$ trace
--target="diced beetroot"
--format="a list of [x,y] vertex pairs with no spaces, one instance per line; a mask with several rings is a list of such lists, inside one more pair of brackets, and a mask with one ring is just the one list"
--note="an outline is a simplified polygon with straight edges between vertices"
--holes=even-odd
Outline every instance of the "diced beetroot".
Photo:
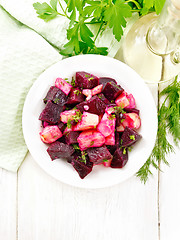
[[103,160],[103,165],[106,167],[110,167],[111,166],[112,158],[104,161]]
[[74,105],[84,101],[84,95],[83,95],[81,90],[78,88],[72,88],[70,92],[68,97],[67,104],[70,104]]
[[109,136],[113,131],[114,133],[115,127],[115,123],[116,119],[111,115],[106,113],[105,112],[100,122],[97,127],[97,130],[102,133],[105,137]]
[[42,130],[40,133],[39,132],[41,140],[45,143],[50,143],[54,142],[59,138],[61,138],[63,134],[62,133],[58,127],[59,126],[55,125],[53,126],[47,126],[44,128]]
[[126,127],[121,137],[121,146],[124,147],[128,147],[132,145],[137,142],[137,141],[141,139],[141,135],[139,134],[133,129]]
[[53,143],[48,147],[47,151],[51,158],[53,160],[61,158],[69,158],[74,152],[75,151],[73,147],[70,145],[62,143],[62,142],[57,141]]
[[138,129],[140,128],[141,124],[141,120],[138,114],[134,113],[128,113],[124,114],[125,119],[126,120],[122,121],[122,125],[125,127],[133,128]]
[[76,127],[75,125],[73,129],[75,130],[73,131],[81,131],[89,129],[93,129],[96,128],[97,124],[98,126],[99,121],[99,117],[98,115],[87,112],[83,112],[82,117],[79,123],[77,123]]
[[109,100],[105,97],[103,93],[101,93],[97,95],[106,105],[109,105],[110,104]]
[[76,153],[75,153],[71,156],[71,160],[69,162],[71,163],[74,168],[78,173],[81,179],[82,179],[88,175],[92,170],[93,166],[93,163],[91,162],[86,158],[86,164],[80,155]]
[[129,106],[129,101],[126,95],[125,91],[124,91],[116,98],[115,102],[117,105],[118,106],[122,107],[120,108],[124,108],[128,106]]
[[98,85],[99,83],[99,78],[92,74],[82,71],[83,72],[76,72],[76,76],[75,85],[83,89],[91,89]]
[[102,91],[105,96],[110,102],[115,99],[124,91],[122,87],[119,86],[113,82],[110,82],[106,83],[106,84],[103,91]]
[[125,119],[125,117],[123,113],[121,112],[119,113],[117,113],[116,116],[116,126],[118,126],[122,124],[122,123]]
[[69,119],[70,120],[73,120],[73,117],[78,113],[79,113],[81,112],[77,109],[71,109],[73,110],[68,110],[61,112],[61,115],[60,113],[61,120],[63,123],[67,123]]
[[138,109],[134,108],[131,108],[127,107],[123,109],[125,110],[124,111],[127,113],[135,113],[139,115],[139,111],[140,112]]
[[73,144],[77,143],[77,139],[80,133],[76,131],[77,132],[74,131],[70,131],[72,132],[68,132],[65,136],[66,142],[68,144]]
[[53,86],[51,86],[47,93],[45,98],[43,99],[44,103],[47,103],[48,100],[51,100],[52,101],[54,97],[59,90],[57,87]]
[[115,151],[119,146],[120,148],[120,137],[121,133],[120,135],[116,130],[115,135],[115,145],[109,145],[107,146],[111,154],[113,155]]
[[63,108],[63,106],[60,106],[50,101],[48,101],[45,107],[41,113],[39,117],[39,120],[45,121],[51,124],[55,124],[59,122],[60,120],[60,113],[62,112]]
[[61,78],[57,78],[55,81],[55,86],[61,90],[67,95],[68,95],[72,87],[72,85],[71,85],[65,81],[65,80]]
[[95,164],[99,164],[103,163],[104,160],[108,160],[112,159],[112,156],[106,146],[103,146],[99,147],[95,147],[87,149],[87,151],[86,151],[88,155],[90,161],[94,163]]
[[90,100],[82,102],[82,103],[76,105],[77,109],[78,109],[82,112],[87,111],[87,112],[99,115],[102,115],[104,113],[106,106],[106,104],[96,95],[94,96],[93,96]]
[[45,127],[50,125],[48,122],[44,121],[43,120],[43,125],[44,129]]
[[61,122],[57,124],[58,127],[62,133],[63,133],[63,132],[65,129],[65,124],[62,122]]
[[113,131],[110,135],[105,138],[105,145],[115,145],[115,132]]
[[94,147],[98,147],[102,146],[105,142],[105,137],[99,132],[95,130],[86,130],[88,131],[84,131],[81,133],[80,134],[77,140],[79,144],[80,150],[86,150],[87,148]]
[[104,88],[106,84],[106,83],[110,82],[114,82],[113,83],[117,84],[117,81],[115,79],[107,77],[103,77],[99,78],[99,84],[102,84],[103,86],[103,90]]
[[117,149],[114,153],[113,158],[111,162],[111,167],[114,168],[121,168],[125,166],[128,160],[128,153],[127,149],[123,148],[117,148]]

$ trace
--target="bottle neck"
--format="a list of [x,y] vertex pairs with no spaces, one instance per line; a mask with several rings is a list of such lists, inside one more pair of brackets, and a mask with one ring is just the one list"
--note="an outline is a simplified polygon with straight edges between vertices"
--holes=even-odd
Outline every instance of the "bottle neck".
[[180,0],[167,0],[164,6],[160,15],[157,19],[151,26],[148,31],[147,38],[146,37],[148,47],[149,47],[152,52],[158,55],[166,55],[170,53],[175,50],[180,42]]

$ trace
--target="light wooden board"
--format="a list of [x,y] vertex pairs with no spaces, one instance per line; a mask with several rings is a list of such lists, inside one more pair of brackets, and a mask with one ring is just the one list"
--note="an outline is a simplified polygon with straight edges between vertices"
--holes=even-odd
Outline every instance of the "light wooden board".
[[175,148],[176,153],[175,154],[171,154],[168,158],[169,164],[170,162],[170,167],[161,164],[161,167],[163,171],[160,176],[160,223],[161,221],[160,229],[161,239],[163,240],[180,239],[180,185],[180,150],[179,148]]
[[0,239],[5,240],[14,240],[16,239],[17,221],[16,223],[17,217],[17,204],[16,197],[18,196],[16,195],[17,189],[17,175],[14,173],[9,172],[0,168]]
[[67,240],[88,240],[92,239],[97,240],[121,239],[125,240],[131,239],[136,240],[156,240],[158,239],[157,190],[157,175],[150,179],[148,183],[144,186],[135,176],[123,183],[109,188],[97,190],[86,190],[69,186],[55,180],[40,169],[29,154],[19,171],[18,182],[18,240],[40,239]]

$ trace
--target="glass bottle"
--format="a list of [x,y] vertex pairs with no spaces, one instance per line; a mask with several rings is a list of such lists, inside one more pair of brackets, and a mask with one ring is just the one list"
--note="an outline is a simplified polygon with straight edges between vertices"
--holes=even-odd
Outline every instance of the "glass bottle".
[[144,80],[149,83],[157,83],[161,81],[165,81],[170,80],[178,74],[180,73],[180,0],[167,0],[164,6],[160,15],[158,16],[154,13],[146,14],[148,15],[142,17],[138,20],[136,22],[129,31],[124,39],[123,52],[124,61],[138,73],[139,73]]

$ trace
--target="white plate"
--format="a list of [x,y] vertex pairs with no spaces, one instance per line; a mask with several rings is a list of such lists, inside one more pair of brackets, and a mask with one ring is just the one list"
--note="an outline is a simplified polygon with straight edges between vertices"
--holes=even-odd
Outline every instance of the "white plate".
[[[137,73],[125,64],[112,58],[98,55],[80,55],[62,60],[49,68],[39,76],[31,88],[28,94],[24,105],[22,122],[24,137],[28,148],[31,154],[40,167],[53,177],[67,184],[84,188],[102,188],[119,183],[134,175],[145,162],[149,156],[154,146],[157,130],[157,112],[153,97],[152,96],[149,89]],[[137,107],[140,111],[140,115],[142,123],[141,127],[138,132],[142,135],[142,139],[135,144],[131,152],[129,152],[129,160],[125,167],[121,169],[117,169],[107,168],[103,166],[95,166],[90,174],[82,180],[72,166],[64,160],[57,160],[51,161],[47,151],[47,145],[40,140],[39,133],[41,129],[41,122],[37,119],[45,106],[43,100],[50,86],[54,84],[56,78],[58,77],[71,79],[76,71],[85,71],[96,75],[100,77],[111,77],[117,80],[117,81],[128,93],[132,93],[134,96],[136,101]]]

